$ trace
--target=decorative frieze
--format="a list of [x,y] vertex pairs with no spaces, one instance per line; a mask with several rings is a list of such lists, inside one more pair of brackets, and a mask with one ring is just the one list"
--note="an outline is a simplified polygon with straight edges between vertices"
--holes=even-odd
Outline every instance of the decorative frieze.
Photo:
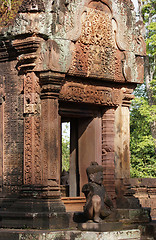
[[107,87],[95,86],[86,84],[70,82],[66,82],[62,87],[60,92],[59,99],[62,100],[76,102],[96,104],[102,105],[113,106],[121,104],[122,100],[122,95],[120,89],[110,88],[112,87]]
[[39,80],[36,75],[32,72],[33,73],[27,73],[27,75],[24,75],[24,114],[28,114],[26,115],[33,114],[40,114],[41,109],[40,96],[40,87]]

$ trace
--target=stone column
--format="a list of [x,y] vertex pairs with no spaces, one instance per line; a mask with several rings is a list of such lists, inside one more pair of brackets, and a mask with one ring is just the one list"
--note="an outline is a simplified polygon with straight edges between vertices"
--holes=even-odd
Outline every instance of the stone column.
[[129,146],[130,138],[130,123],[129,108],[126,106],[119,106],[116,111],[115,114],[115,162],[116,166],[115,171],[115,175],[117,179],[119,178],[126,179],[130,178],[130,150]]
[[117,196],[116,201],[117,207],[120,208],[128,208],[132,209],[136,208],[140,208],[140,207],[138,199],[133,196],[135,191],[131,189],[130,178],[130,111],[129,113],[130,101],[135,97],[131,94],[133,90],[134,89],[126,87],[128,88],[123,88],[121,89],[122,93],[122,102],[117,108],[115,112],[115,135],[114,139],[115,161],[115,187]]
[[130,88],[126,87],[128,88],[123,88],[121,89],[122,97],[122,102],[117,108],[115,112],[115,136],[114,140],[115,146],[115,178],[118,179],[129,179],[130,177],[130,114],[129,109],[131,102],[131,100],[135,97],[132,95],[133,89],[133,87]]
[[40,92],[39,80],[35,73],[33,72],[27,72],[29,73],[25,74],[23,78],[24,82],[24,182],[24,186],[35,185],[42,185],[42,170],[41,149],[40,147],[41,143],[41,137],[40,139],[41,131],[41,116],[40,118],[41,113]]
[[[47,72],[40,73],[41,95],[41,154],[43,169],[43,186],[47,186],[47,192],[48,196],[59,200],[60,198],[60,154],[60,118],[58,112],[58,98],[60,89],[62,84],[62,80],[64,79],[64,74],[54,73],[49,71]],[[66,211],[63,204],[60,200],[55,207],[57,208],[57,211]]]
[[115,196],[115,164],[114,159],[115,155],[114,148],[114,141],[115,131],[114,127],[115,115],[115,108],[107,108],[103,110],[102,119],[102,164],[104,168],[104,186],[105,186],[107,191],[112,198],[112,200]]

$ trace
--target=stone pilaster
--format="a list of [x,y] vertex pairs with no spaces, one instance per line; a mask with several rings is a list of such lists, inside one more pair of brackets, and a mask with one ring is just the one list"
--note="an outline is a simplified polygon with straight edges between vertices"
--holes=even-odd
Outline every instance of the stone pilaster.
[[41,120],[40,113],[41,115],[40,93],[40,89],[39,80],[35,73],[33,72],[29,72],[23,77],[24,79],[24,180],[23,178],[24,185],[42,185],[42,172],[41,151],[41,137],[40,139],[41,131]]
[[115,164],[114,159],[115,155],[114,148],[114,138],[115,134],[114,129],[115,113],[115,109],[113,108],[109,108],[103,111],[102,120],[102,164],[104,168],[104,184],[111,197],[114,198],[115,196]]
[[131,100],[135,97],[131,94],[133,90],[132,88],[123,88],[121,89],[122,95],[122,102],[117,108],[115,112],[115,130],[114,128],[115,133],[114,137],[115,149],[115,178],[118,179],[129,179],[130,177],[130,114],[129,109],[131,102]]
[[47,185],[49,189],[49,194],[54,194],[58,198],[60,195],[60,189],[59,185],[60,179],[60,117],[58,113],[58,98],[60,89],[64,78],[64,74],[49,72],[40,73],[41,95],[41,148],[42,150],[41,155],[43,167],[43,185]]
[[130,178],[130,113],[129,109],[131,102],[131,101],[134,97],[134,95],[132,95],[133,90],[134,89],[126,87],[128,88],[123,88],[121,89],[122,95],[122,102],[117,108],[115,112],[115,131],[114,140],[115,160],[114,158],[115,164],[115,183],[117,198],[116,202],[118,208],[128,208],[128,209],[132,208],[136,209],[141,207],[140,206],[138,199],[133,196],[135,191],[131,189]]
[[116,178],[129,178],[130,176],[130,151],[129,146],[130,136],[129,123],[130,125],[129,108],[126,106],[120,106],[116,109],[115,116],[115,160],[116,167],[115,170],[115,174]]

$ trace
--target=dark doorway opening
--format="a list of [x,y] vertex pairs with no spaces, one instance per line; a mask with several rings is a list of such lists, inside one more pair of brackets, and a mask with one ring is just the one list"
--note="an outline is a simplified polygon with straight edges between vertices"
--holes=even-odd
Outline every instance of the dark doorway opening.
[[[67,192],[66,190],[66,195],[62,195],[71,199],[74,198],[83,198],[84,196],[81,191],[82,187],[87,181],[86,169],[90,164],[91,161],[96,161],[101,164],[102,140],[101,133],[101,112],[100,108],[88,105],[75,104],[63,102],[60,103],[59,113],[61,117],[61,127],[65,123],[69,122],[70,126],[70,130],[68,130],[70,133],[70,140],[69,163],[69,167],[67,175],[68,179],[66,186]],[[62,163],[61,165],[61,172],[62,170]],[[62,155],[61,158],[62,160]]]
[[61,165],[61,183],[64,187],[65,189],[64,190],[66,194],[63,194],[67,197],[76,197],[80,195],[79,176],[78,152],[78,119],[76,118],[68,118],[62,117],[61,123],[62,129],[62,137],[61,135],[62,143],[62,153],[61,160],[62,158]]

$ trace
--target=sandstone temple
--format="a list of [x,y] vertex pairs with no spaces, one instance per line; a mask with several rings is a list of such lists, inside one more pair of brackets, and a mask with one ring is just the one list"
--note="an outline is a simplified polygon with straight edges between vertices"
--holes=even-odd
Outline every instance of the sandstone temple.
[[[144,81],[144,58],[146,54],[146,47],[143,37],[144,27],[142,21],[136,21],[133,3],[129,0],[22,0],[14,1],[10,10],[1,14],[0,27],[0,191],[0,227],[7,228],[66,229],[75,224],[73,218],[72,212],[82,210],[85,199],[81,191],[83,185],[87,182],[86,169],[93,160],[103,166],[104,185],[118,212],[118,222],[122,217],[122,223],[146,223],[150,221],[148,211],[141,208],[131,186],[130,173],[130,154],[129,143],[130,139],[129,124],[129,109],[135,87]],[[62,163],[61,142],[61,126],[62,122],[70,122],[70,164],[68,193],[66,190],[67,186],[61,186]]]

